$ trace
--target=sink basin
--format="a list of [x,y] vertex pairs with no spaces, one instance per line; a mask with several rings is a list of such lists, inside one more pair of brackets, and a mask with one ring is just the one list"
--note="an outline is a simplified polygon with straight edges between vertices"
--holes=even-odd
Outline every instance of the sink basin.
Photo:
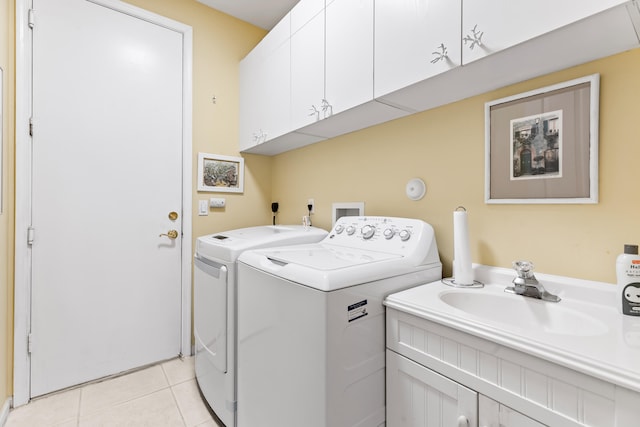
[[521,329],[530,331],[541,330],[550,334],[577,336],[592,336],[604,334],[609,330],[604,323],[588,313],[588,309],[586,305],[584,310],[568,307],[568,303],[562,301],[558,303],[543,301],[523,296],[489,291],[485,289],[443,291],[439,293],[440,300],[446,304],[469,315],[477,318],[485,323],[496,323],[503,327]]

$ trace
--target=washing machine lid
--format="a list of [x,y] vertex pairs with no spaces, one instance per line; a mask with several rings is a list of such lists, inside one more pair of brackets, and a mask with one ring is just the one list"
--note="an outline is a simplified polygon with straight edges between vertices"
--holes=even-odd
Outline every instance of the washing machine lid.
[[429,269],[442,270],[433,228],[422,220],[403,218],[362,216],[360,217],[340,217],[331,232],[320,242],[292,247],[274,247],[244,252],[238,259],[238,261],[282,278],[323,291],[330,291],[342,288],[413,273]]
[[245,252],[239,257],[238,262],[248,265],[264,272],[301,285],[328,292],[348,287],[409,274],[429,269],[441,270],[440,262],[429,264],[415,265],[407,258],[397,254],[376,252],[353,248],[349,248],[323,243],[311,244],[300,245],[293,247],[280,247],[257,250],[252,250]]
[[316,227],[305,227],[301,225],[265,225],[231,230],[199,237],[196,242],[196,255],[218,261],[235,262],[239,255],[245,250],[276,246],[291,245],[318,242],[327,236],[328,232]]
[[326,244],[318,244],[316,245],[304,245],[300,247],[291,247],[277,248],[263,252],[271,261],[282,264],[296,264],[300,266],[315,270],[326,271],[357,267],[358,266],[396,259],[402,259],[399,255],[375,252]]

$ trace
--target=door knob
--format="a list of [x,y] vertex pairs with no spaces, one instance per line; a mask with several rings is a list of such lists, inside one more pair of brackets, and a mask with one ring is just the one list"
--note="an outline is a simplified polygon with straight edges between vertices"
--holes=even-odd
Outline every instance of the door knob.
[[166,233],[161,234],[158,236],[166,236],[170,238],[171,239],[176,239],[178,236],[178,231],[176,230],[170,230]]

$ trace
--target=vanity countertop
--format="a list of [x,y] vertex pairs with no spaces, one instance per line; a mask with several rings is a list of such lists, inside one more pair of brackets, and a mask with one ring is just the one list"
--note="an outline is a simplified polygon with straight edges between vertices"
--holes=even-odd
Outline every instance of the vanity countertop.
[[510,286],[515,274],[514,270],[504,268],[473,265],[474,279],[485,284],[483,288],[468,289],[451,287],[439,281],[426,284],[390,295],[385,301],[385,306],[483,338],[635,391],[640,393],[640,317],[626,316],[619,313],[615,307],[616,288],[614,284],[535,273],[538,280],[550,292],[563,298],[559,303],[549,302],[504,292],[505,287]]

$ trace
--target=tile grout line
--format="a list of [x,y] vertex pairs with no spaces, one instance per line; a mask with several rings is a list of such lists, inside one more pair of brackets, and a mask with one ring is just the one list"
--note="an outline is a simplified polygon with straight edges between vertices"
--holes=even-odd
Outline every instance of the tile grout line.
[[76,427],[80,427],[81,412],[82,406],[82,400],[85,388],[86,387],[82,387],[81,386],[79,395],[78,408],[76,422]]
[[161,364],[161,368],[166,379],[172,396],[173,401],[179,413],[182,420],[184,426],[187,426],[187,422],[182,410],[179,404],[178,403],[177,398],[174,391],[174,384],[171,384],[171,380],[170,380],[166,370],[165,367],[165,363]]

